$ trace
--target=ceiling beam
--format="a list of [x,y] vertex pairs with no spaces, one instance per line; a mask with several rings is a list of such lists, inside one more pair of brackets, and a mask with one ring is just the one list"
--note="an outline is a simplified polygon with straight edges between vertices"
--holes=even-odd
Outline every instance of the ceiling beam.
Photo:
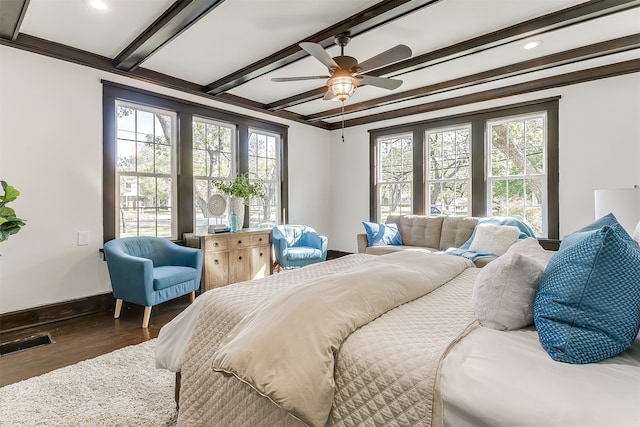
[[464,88],[538,71],[549,69],[560,66],[640,48],[640,33],[569,50],[497,68],[466,76],[406,91],[393,93],[382,97],[344,106],[344,111],[340,107],[305,116],[308,121],[312,122],[340,116],[344,114],[349,114],[400,102],[407,101],[453,90]]
[[[352,37],[370,30],[422,8],[442,0],[384,0],[369,8],[300,41],[314,42],[319,44],[326,49],[334,44],[334,37],[338,34],[349,31]],[[209,84],[204,87],[204,91],[214,95],[228,91],[246,82],[299,60],[309,55],[299,47],[297,42],[273,54]]]
[[[351,127],[391,119],[424,113],[486,101],[544,90],[628,74],[640,72],[640,58],[627,61],[563,74],[474,93],[390,111],[344,121],[344,127]],[[331,130],[342,128],[342,122],[332,123]]]
[[128,77],[137,80],[195,95],[222,103],[241,107],[275,117],[283,118],[323,129],[329,129],[330,124],[324,122],[308,123],[304,117],[296,113],[286,111],[272,112],[265,109],[263,104],[227,94],[223,97],[215,97],[202,91],[201,85],[174,77],[141,67],[129,72],[114,67],[112,59],[85,51],[25,34],[20,33],[14,41],[0,38],[0,44],[57,59]]
[[6,39],[15,40],[19,32],[19,30],[25,15],[29,4],[29,0],[0,0],[0,37]]
[[[471,39],[433,51],[425,53],[367,73],[374,76],[394,77],[441,63],[473,54],[519,40],[591,20],[600,17],[630,9],[640,6],[640,0],[597,0],[584,3],[542,16]],[[321,90],[324,95],[327,87],[322,87],[267,104],[267,108],[273,111],[290,107],[321,98],[323,95],[314,95]]]
[[159,49],[172,40],[215,8],[225,0],[178,0],[128,46],[114,58],[114,66],[121,70],[132,71]]

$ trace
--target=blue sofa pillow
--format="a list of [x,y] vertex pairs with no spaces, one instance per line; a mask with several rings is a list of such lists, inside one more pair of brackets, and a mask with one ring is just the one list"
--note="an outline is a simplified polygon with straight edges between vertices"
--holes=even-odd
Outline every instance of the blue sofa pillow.
[[574,364],[594,363],[614,356],[627,349],[635,339],[640,329],[640,248],[616,220],[614,224],[609,217],[605,222],[612,223],[598,228],[578,230],[579,235],[571,236],[569,244],[559,250],[551,259],[541,278],[534,305],[534,320],[542,346],[554,360]]
[[402,245],[402,241],[397,224],[393,223],[387,224],[380,224],[368,222],[362,222],[366,232],[369,246],[396,245]]

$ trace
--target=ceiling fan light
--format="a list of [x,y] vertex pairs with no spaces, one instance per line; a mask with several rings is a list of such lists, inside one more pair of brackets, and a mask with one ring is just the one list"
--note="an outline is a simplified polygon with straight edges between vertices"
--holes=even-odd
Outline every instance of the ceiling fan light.
[[341,101],[345,101],[354,94],[357,87],[357,81],[354,77],[350,76],[335,76],[328,80],[328,88],[330,92],[334,94],[337,99]]

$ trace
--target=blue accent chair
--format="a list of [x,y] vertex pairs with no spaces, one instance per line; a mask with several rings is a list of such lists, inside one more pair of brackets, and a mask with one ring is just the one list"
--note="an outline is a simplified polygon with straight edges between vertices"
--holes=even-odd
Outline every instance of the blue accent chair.
[[116,304],[114,318],[119,318],[123,300],[140,305],[145,306],[142,328],[147,328],[149,321],[152,306],[191,293],[191,303],[195,297],[195,291],[199,288],[203,261],[203,255],[200,249],[184,247],[163,238],[138,236],[115,239],[104,243],[104,251]]
[[326,260],[328,239],[324,236],[320,236],[313,228],[302,225],[280,225],[272,228],[272,239],[276,261],[283,269],[291,269],[301,267]]

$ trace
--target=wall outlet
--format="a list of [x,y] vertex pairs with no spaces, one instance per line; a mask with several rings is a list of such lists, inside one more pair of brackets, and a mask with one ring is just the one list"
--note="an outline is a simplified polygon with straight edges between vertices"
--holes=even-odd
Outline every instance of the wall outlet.
[[89,232],[87,231],[78,231],[77,234],[77,245],[80,246],[84,246],[89,244]]

